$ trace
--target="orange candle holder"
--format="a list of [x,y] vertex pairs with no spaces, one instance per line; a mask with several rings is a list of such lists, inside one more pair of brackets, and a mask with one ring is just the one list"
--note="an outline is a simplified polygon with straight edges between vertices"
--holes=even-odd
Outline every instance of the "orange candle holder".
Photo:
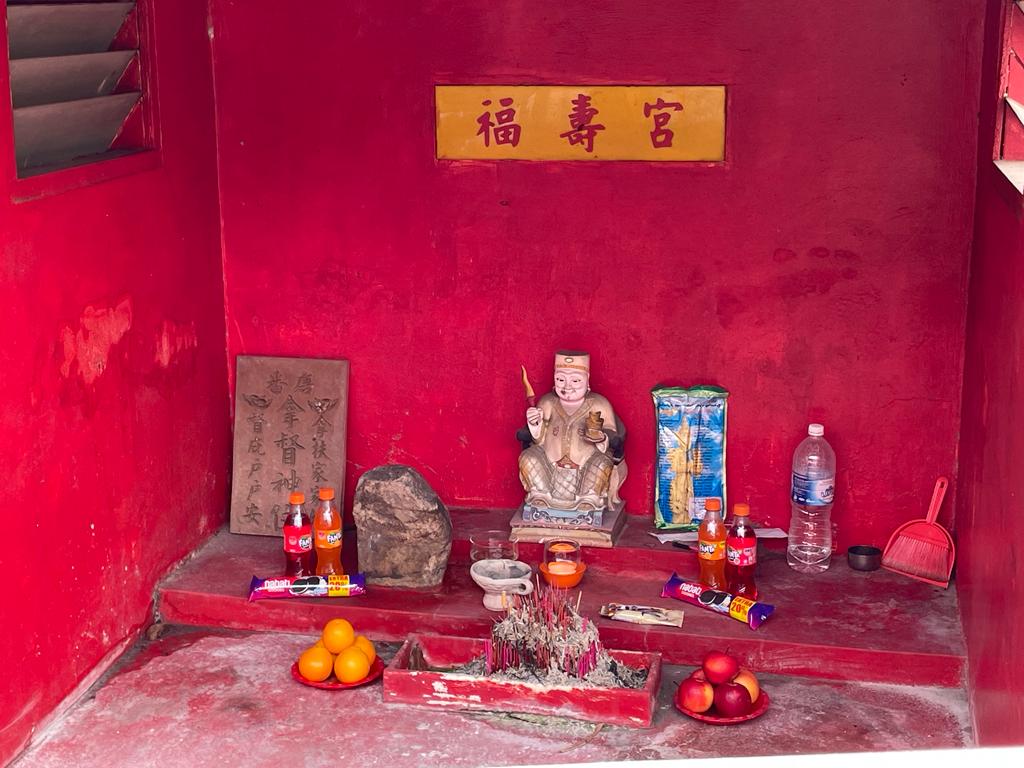
[[586,565],[581,559],[581,544],[573,539],[559,538],[544,541],[544,560],[540,565],[539,569],[545,580],[550,586],[561,589],[567,589],[577,586],[585,573]]

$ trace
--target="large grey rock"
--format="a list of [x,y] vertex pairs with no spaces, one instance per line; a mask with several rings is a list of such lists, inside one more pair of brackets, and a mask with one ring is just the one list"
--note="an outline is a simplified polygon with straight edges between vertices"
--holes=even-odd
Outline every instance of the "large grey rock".
[[354,496],[353,515],[357,529],[359,566],[369,584],[418,588],[437,587],[442,582],[451,549],[452,527],[448,511],[435,492],[418,472],[406,465],[384,465],[367,471],[359,480]]

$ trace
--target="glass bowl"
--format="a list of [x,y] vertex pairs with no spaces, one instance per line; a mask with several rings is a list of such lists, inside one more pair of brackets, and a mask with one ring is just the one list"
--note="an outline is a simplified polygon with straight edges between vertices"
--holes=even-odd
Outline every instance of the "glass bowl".
[[508,531],[490,530],[470,535],[470,558],[473,563],[482,560],[493,559],[518,560],[518,541],[511,537]]

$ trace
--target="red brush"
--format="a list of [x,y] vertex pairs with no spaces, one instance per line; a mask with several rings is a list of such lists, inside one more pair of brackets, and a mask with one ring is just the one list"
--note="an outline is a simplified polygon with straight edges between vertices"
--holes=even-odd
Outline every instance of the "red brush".
[[935,522],[948,486],[948,478],[940,477],[936,482],[926,518],[907,522],[894,531],[883,553],[882,566],[888,570],[938,586],[947,588],[955,557],[955,545],[948,531]]

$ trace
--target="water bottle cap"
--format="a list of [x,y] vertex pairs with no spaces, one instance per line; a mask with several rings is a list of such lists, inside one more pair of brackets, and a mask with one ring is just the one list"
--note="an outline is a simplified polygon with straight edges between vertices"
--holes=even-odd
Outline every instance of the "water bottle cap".
[[749,516],[750,512],[749,504],[745,503],[736,503],[733,508],[733,512],[734,516]]
[[324,487],[318,490],[318,496],[320,500],[333,500],[335,497],[335,492],[333,488]]
[[808,435],[814,437],[822,437],[824,434],[824,425],[817,423],[813,423],[808,426]]
[[302,504],[306,501],[303,492],[292,492],[289,497],[289,504],[295,505],[296,504]]

